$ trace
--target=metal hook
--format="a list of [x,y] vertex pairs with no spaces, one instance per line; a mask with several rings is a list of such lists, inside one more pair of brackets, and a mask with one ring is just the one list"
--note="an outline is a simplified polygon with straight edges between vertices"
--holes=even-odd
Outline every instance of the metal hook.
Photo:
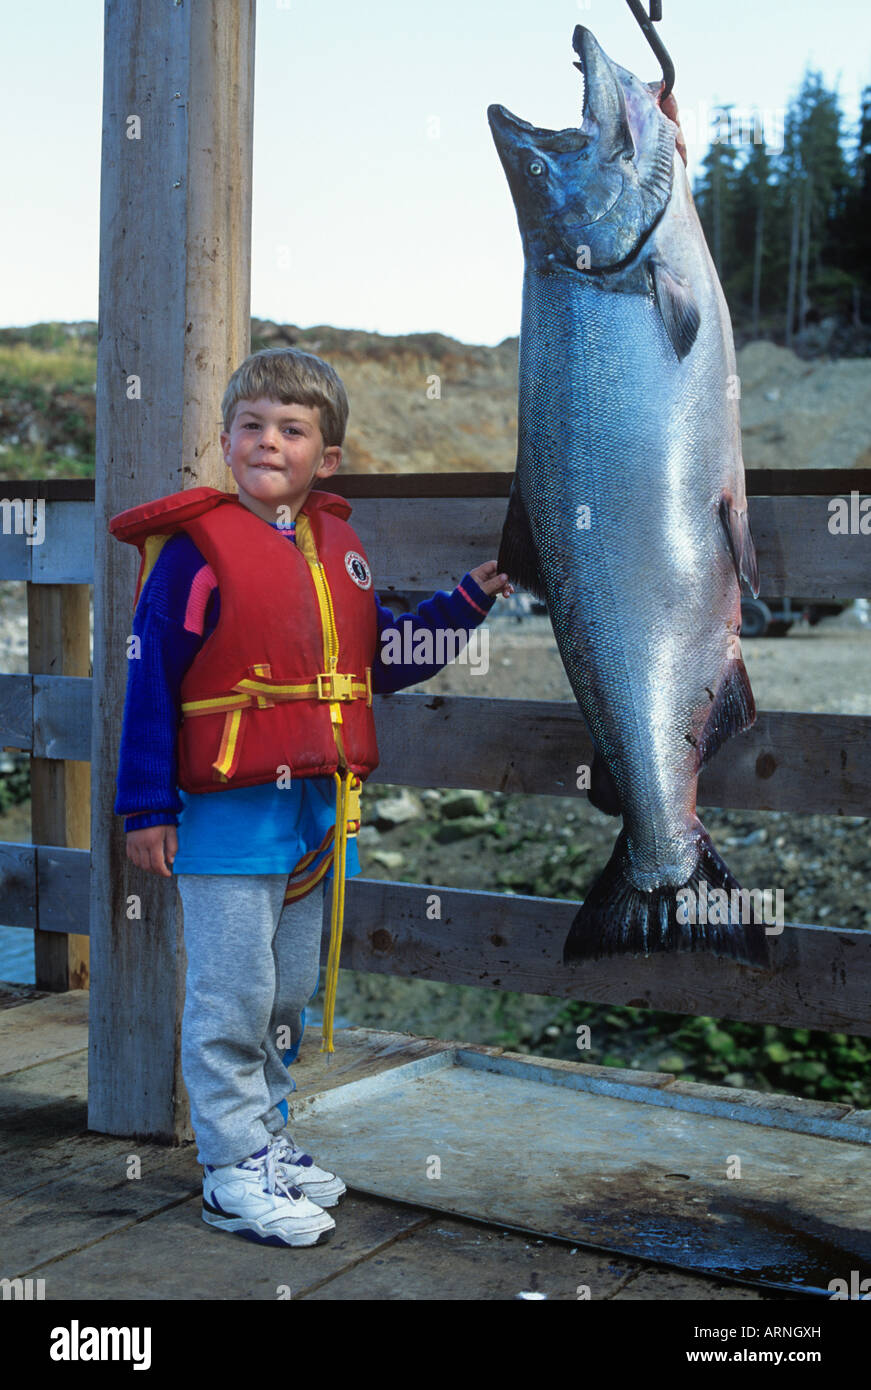
[[662,69],[665,86],[659,98],[660,104],[668,97],[673,88],[675,77],[674,65],[665,47],[653,27],[653,22],[659,22],[662,18],[662,0],[649,0],[650,14],[646,12],[641,0],[627,0],[628,5],[640,26]]

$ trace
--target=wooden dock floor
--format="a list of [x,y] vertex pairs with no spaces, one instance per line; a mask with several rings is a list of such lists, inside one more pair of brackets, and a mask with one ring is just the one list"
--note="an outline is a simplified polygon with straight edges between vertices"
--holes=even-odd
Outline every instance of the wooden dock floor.
[[[349,1193],[332,1212],[337,1228],[327,1245],[296,1250],[266,1248],[208,1229],[201,1219],[201,1172],[193,1143],[171,1148],[87,1131],[87,991],[55,995],[0,985],[0,1278],[43,1279],[46,1300],[273,1300],[284,1297],[324,1300],[506,1300],[526,1293],[554,1300],[577,1300],[584,1285],[597,1300],[806,1300],[794,1295],[682,1272],[670,1267],[444,1215],[426,1209],[353,1191],[353,1175],[343,1172]],[[128,1177],[131,1154],[140,1159],[141,1177]]]

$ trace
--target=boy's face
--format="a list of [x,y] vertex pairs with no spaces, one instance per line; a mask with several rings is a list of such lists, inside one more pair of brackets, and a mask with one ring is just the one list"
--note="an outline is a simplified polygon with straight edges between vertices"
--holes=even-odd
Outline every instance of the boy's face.
[[[319,408],[295,404],[287,405],[265,398],[254,401],[242,400],[237,405],[230,432],[222,432],[220,439],[225,460],[237,483],[240,502],[267,522],[294,519],[304,502],[316,478],[329,477],[339,466],[343,453],[339,446],[325,446],[319,423]],[[287,507],[287,513],[278,514],[279,507]]]

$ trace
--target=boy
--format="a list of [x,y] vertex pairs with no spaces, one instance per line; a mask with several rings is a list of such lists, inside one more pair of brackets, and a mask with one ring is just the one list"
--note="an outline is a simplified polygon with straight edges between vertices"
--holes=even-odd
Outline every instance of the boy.
[[[297,1056],[305,1024],[305,1004],[317,993],[325,880],[337,864],[334,900],[343,896],[343,876],[360,872],[353,834],[359,824],[358,787],[378,763],[371,698],[430,678],[440,667],[382,661],[380,645],[406,623],[415,631],[470,631],[483,620],[499,593],[513,591],[492,560],[469,572],[452,595],[441,593],[398,620],[378,603],[362,543],[348,524],[349,504],[312,486],[340,465],[349,405],[341,380],[328,363],[294,348],[253,353],[232,375],[222,402],[224,458],[238,486],[238,496],[200,487],[127,510],[109,523],[113,534],[141,549],[133,630],[141,643],[140,658],[129,665],[115,813],[126,815],[127,855],[139,868],[179,879],[188,965],[182,1031],[182,1064],[204,1176],[203,1219],[210,1225],[268,1245],[312,1245],[328,1238],[336,1224],[322,1208],[335,1205],[346,1189],[340,1177],[317,1166],[283,1130],[287,1120],[288,1065]],[[338,952],[331,949],[325,1018],[331,1020]]]

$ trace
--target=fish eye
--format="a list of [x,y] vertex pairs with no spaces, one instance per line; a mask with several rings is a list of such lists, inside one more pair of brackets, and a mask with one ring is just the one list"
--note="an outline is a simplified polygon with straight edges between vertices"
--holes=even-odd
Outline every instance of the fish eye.
[[533,160],[528,166],[528,173],[534,176],[541,176],[544,172],[544,166],[539,160]]

